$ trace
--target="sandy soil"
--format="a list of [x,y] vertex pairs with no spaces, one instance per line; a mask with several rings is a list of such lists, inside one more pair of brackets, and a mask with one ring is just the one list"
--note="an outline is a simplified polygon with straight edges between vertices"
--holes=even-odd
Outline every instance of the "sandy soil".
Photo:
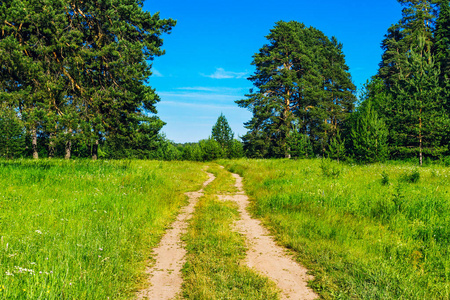
[[181,290],[182,278],[181,269],[185,262],[186,251],[181,240],[181,236],[187,231],[187,221],[192,217],[197,201],[203,194],[203,189],[207,185],[214,180],[214,175],[208,172],[209,179],[203,185],[202,189],[197,192],[185,193],[189,198],[189,204],[182,208],[181,212],[162,238],[158,247],[154,249],[154,257],[156,262],[152,267],[147,269],[146,272],[151,275],[148,288],[141,291],[137,294],[137,299],[144,299],[161,300],[172,299],[178,296]]
[[263,227],[259,220],[252,219],[247,211],[247,207],[249,203],[248,199],[243,190],[242,178],[236,174],[232,174],[236,179],[236,187],[239,192],[235,195],[218,196],[223,200],[230,200],[235,201],[238,205],[241,218],[236,224],[236,229],[246,237],[248,241],[248,249],[246,263],[251,268],[255,269],[275,282],[282,293],[281,299],[307,300],[320,298],[311,289],[307,287],[307,281],[311,280],[314,278],[307,274],[307,270],[296,262],[292,256],[287,253],[285,249],[275,243],[274,238],[270,236],[268,230]]

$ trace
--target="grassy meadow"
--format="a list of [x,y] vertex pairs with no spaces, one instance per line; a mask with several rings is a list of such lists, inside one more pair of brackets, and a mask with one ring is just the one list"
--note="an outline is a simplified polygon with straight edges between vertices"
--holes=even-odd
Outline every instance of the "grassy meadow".
[[150,256],[150,251],[158,242],[161,236],[187,198],[183,193],[199,189],[206,177],[200,163],[180,162],[128,161],[96,161],[80,160],[72,161],[50,160],[0,161],[0,299],[130,299],[144,281],[145,264]]
[[[450,299],[450,168],[436,166],[419,168],[405,163],[374,164],[365,166],[342,164],[326,160],[219,160],[227,169],[244,177],[245,189],[251,199],[251,212],[268,226],[280,243],[293,250],[298,260],[311,270],[316,279],[310,285],[325,299]],[[186,200],[185,191],[198,191],[207,176],[202,170],[206,164],[186,162],[127,161],[49,160],[19,160],[15,161],[0,161],[0,299],[133,299],[136,291],[145,283],[144,270],[151,251]],[[217,177],[205,190],[204,196],[200,198],[184,239],[188,253],[184,269],[183,296],[187,299],[278,299],[279,295],[273,283],[242,264],[246,248],[245,239],[233,230],[233,222],[239,218],[235,202],[218,200],[217,195],[235,193],[234,180],[229,173],[210,162],[208,170]]]
[[270,228],[280,243],[294,250],[298,259],[316,276],[312,286],[324,299],[450,299],[450,247],[450,168],[436,166],[419,168],[404,163],[375,164],[366,166],[339,164],[333,161],[321,160],[236,160],[232,161],[219,161],[228,169],[244,177],[245,188],[252,201],[252,212]]

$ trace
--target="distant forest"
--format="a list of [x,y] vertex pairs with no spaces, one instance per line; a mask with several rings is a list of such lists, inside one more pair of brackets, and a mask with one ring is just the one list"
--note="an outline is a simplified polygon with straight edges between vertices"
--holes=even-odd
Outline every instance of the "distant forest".
[[295,21],[278,21],[266,37],[266,42],[253,57],[254,74],[248,78],[254,86],[244,98],[236,101],[237,105],[252,112],[252,117],[245,125],[249,132],[236,140],[224,115],[219,116],[210,137],[197,143],[179,145],[168,140],[160,131],[165,124],[157,115],[156,105],[160,100],[155,90],[149,86],[147,81],[151,74],[151,60],[163,54],[161,34],[170,33],[177,21],[144,11],[142,1],[128,0],[106,1],[52,0],[0,1],[0,158],[41,157],[141,158],[167,160],[191,160],[202,161],[223,158],[290,158],[323,157],[354,162],[373,162],[394,159],[414,160],[419,164],[428,161],[450,161],[450,0],[399,0],[403,7],[401,20],[389,28],[381,44],[383,51],[378,71],[365,85],[362,93],[358,95],[343,54],[343,46],[336,37],[329,38],[319,30]]

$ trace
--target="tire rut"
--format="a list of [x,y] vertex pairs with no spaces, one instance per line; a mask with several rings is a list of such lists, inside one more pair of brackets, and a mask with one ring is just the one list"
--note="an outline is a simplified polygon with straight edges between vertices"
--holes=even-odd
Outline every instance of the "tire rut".
[[137,299],[166,300],[175,298],[180,296],[183,279],[182,278],[181,270],[185,262],[186,251],[183,243],[181,239],[182,235],[186,232],[188,224],[187,221],[192,218],[198,200],[203,194],[204,188],[215,179],[214,174],[208,173],[209,179],[203,183],[203,187],[198,191],[185,193],[189,198],[189,204],[181,209],[180,213],[162,238],[158,246],[153,251],[155,260],[155,264],[147,269],[146,273],[151,275],[149,282],[149,287],[137,293]]

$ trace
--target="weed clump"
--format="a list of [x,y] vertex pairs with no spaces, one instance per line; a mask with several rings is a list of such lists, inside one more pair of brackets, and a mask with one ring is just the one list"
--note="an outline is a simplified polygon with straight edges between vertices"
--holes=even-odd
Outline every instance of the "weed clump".
[[420,172],[417,170],[413,170],[413,171],[408,173],[408,172],[402,174],[400,178],[400,182],[401,181],[409,183],[417,183],[420,179]]
[[382,185],[389,185],[390,183],[389,175],[385,172],[387,171],[383,171],[381,175],[382,177],[381,181]]
[[338,178],[341,174],[341,168],[335,164],[335,163],[328,159],[323,159],[321,160],[320,169],[322,170],[322,174],[326,177],[331,177]]

